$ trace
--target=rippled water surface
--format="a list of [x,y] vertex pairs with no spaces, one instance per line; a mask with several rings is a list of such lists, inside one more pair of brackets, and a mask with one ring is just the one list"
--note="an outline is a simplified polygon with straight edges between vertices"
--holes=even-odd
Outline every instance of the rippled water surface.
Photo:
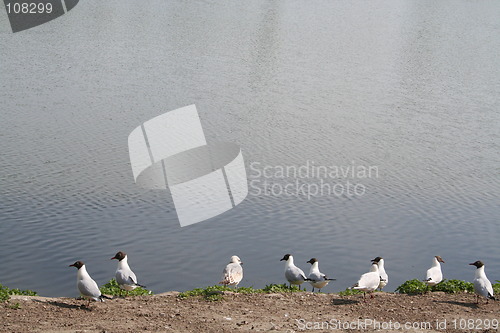
[[[85,261],[92,276],[100,285],[114,276],[116,262],[108,260],[120,249],[129,253],[129,262],[141,281],[155,292],[188,289],[218,283],[222,269],[234,253],[244,261],[245,277],[241,285],[258,287],[284,281],[282,255],[293,253],[297,264],[306,271],[310,257],[319,258],[321,270],[338,280],[323,291],[344,290],[369,268],[369,259],[383,255],[390,278],[387,290],[393,290],[406,279],[422,278],[434,255],[440,255],[447,261],[443,268],[446,278],[472,279],[473,269],[466,264],[477,259],[485,260],[490,280],[500,279],[499,239],[500,85],[500,3],[496,1],[348,1],[250,1],[148,1],[113,1],[81,1],[70,13],[39,27],[13,34],[7,25],[4,9],[0,9],[1,156],[0,165],[0,282],[8,286],[32,289],[49,296],[76,296],[75,271],[67,266],[77,260]],[[142,190],[133,183],[126,138],[135,127],[161,113],[195,103],[208,141],[236,142],[242,149],[251,183],[249,197],[234,209],[202,223],[180,228],[169,192]],[[375,167],[378,172],[370,177],[280,177],[276,167],[305,166]],[[323,181],[344,186],[349,180],[363,195],[311,193]],[[278,191],[296,181],[309,186],[308,191]],[[265,169],[268,177],[257,177]]]

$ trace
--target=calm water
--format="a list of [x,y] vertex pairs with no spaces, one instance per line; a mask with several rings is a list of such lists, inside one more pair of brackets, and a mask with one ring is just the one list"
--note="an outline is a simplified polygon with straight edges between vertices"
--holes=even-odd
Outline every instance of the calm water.
[[[307,259],[318,257],[321,269],[338,280],[324,291],[342,291],[369,268],[369,259],[383,255],[390,278],[387,290],[393,290],[406,279],[422,278],[434,255],[443,256],[445,277],[471,280],[474,269],[466,264],[479,259],[485,261],[490,280],[500,279],[499,241],[500,83],[500,2],[494,1],[301,2],[297,1],[212,2],[208,1],[151,1],[140,7],[136,1],[83,1],[69,13],[49,23],[17,34],[10,33],[3,6],[0,13],[1,152],[0,169],[0,283],[13,287],[28,288],[48,296],[76,296],[74,269],[66,267],[77,260],[85,261],[92,276],[101,285],[115,275],[116,262],[108,260],[119,250],[126,251],[140,281],[156,292],[187,289],[214,284],[232,254],[241,256],[246,274],[242,285],[259,287],[284,281],[282,255],[293,253],[297,264],[308,271]],[[180,229],[169,192],[140,190],[133,182],[126,139],[135,127],[154,116],[193,103],[197,105],[208,141],[231,141],[241,146],[251,179],[264,167],[313,165],[320,166],[376,166],[379,177],[326,179],[330,182],[363,184],[364,196],[285,194],[251,188],[248,198],[233,210],[205,222]],[[277,189],[297,180],[273,174],[267,181]],[[321,180],[311,177],[299,181],[315,185]]]

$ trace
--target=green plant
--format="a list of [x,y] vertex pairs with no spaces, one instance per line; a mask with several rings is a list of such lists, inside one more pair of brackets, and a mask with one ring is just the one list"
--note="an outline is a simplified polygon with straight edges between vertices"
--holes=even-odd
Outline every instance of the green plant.
[[339,292],[339,295],[342,296],[347,296],[361,294],[363,293],[363,291],[355,289],[348,288],[343,291]]
[[222,300],[224,292],[231,292],[244,294],[259,293],[276,293],[293,292],[297,292],[301,291],[299,287],[295,286],[290,287],[285,284],[271,284],[261,289],[255,289],[252,287],[246,287],[232,288],[227,286],[223,286],[219,285],[209,286],[205,288],[196,288],[189,291],[182,292],[177,296],[182,299],[190,297],[200,296],[204,297],[207,301],[215,301]]
[[395,291],[402,294],[421,294],[426,292],[429,290],[427,284],[417,279],[413,279],[405,282],[399,286],[397,287]]
[[492,285],[494,293],[494,295],[500,295],[500,280],[496,280],[497,283],[493,284]]
[[[227,286],[213,285],[215,286],[209,286],[205,288],[197,288],[190,291],[182,292],[177,296],[182,299],[195,296],[202,296],[208,301],[218,301],[223,299],[223,295],[224,291],[233,291],[237,292],[236,288],[234,289]],[[248,293],[246,289],[249,289],[245,287],[245,293]]]
[[186,298],[194,296],[202,296],[204,292],[204,289],[200,288],[195,288],[195,289],[188,291],[182,292],[177,296],[180,298]]
[[295,285],[291,286],[291,287],[285,284],[269,284],[271,285],[266,285],[262,290],[262,292],[267,293],[275,293],[294,292],[299,292],[301,291],[300,287]]
[[0,284],[0,302],[4,302],[10,299],[10,295],[8,291],[10,290],[6,287],[5,287]]
[[430,291],[441,291],[447,293],[453,293],[468,292],[472,293],[474,290],[473,283],[465,281],[453,279],[449,280],[444,280],[434,286],[430,287],[425,283],[417,279],[413,279],[405,282],[394,290],[399,293],[410,294],[421,294]]
[[219,301],[223,299],[223,295],[224,291],[230,291],[230,288],[226,286],[222,286],[214,285],[216,286],[211,286],[206,288],[203,295],[206,300],[209,301]]
[[16,309],[14,310],[21,309],[21,307],[20,303],[16,303],[14,304],[10,304],[8,307],[11,309]]
[[238,293],[247,294],[258,293],[262,292],[262,289],[255,289],[252,287],[238,287],[240,288],[236,288],[234,291]]
[[[115,279],[111,279],[109,282],[102,286],[100,288],[101,293],[108,295],[118,296],[122,295],[125,291],[119,287],[119,286]],[[138,287],[133,290],[128,292],[128,295],[134,296],[145,295],[153,295],[152,291],[146,289],[141,287]]]
[[10,295],[20,295],[31,296],[35,296],[38,294],[34,291],[30,290],[22,290],[15,288],[17,289],[10,289]]
[[9,300],[11,295],[18,295],[35,296],[38,294],[37,293],[31,290],[22,290],[15,288],[17,289],[10,289],[7,287],[0,284],[0,302],[4,302]]
[[470,292],[470,293],[474,292],[474,290],[473,283],[460,280],[452,279],[450,280],[444,280],[439,283],[431,288],[432,291],[441,291],[447,293],[451,293]]

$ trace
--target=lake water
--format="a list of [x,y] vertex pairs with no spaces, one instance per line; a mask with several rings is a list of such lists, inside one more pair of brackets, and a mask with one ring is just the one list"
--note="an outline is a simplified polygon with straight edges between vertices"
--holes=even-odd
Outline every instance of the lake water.
[[[353,284],[375,256],[385,257],[390,292],[407,279],[423,278],[435,255],[443,256],[445,277],[472,280],[474,269],[466,264],[481,259],[491,280],[500,279],[499,241],[500,163],[500,1],[317,1],[313,3],[300,1],[152,1],[139,5],[137,1],[82,1],[69,13],[46,24],[15,34],[10,31],[4,9],[0,9],[1,156],[0,166],[0,284],[34,290],[45,296],[76,296],[75,269],[66,267],[77,260],[84,260],[91,275],[101,285],[113,277],[117,262],[108,260],[119,250],[125,251],[140,282],[156,292],[188,289],[216,284],[229,257],[235,253],[244,261],[245,278],[240,285],[257,287],[284,282],[282,255],[292,253],[298,266],[308,271],[311,256],[319,259],[321,270],[338,280],[322,291],[340,291]],[[126,138],[135,127],[159,114],[196,103],[207,140],[232,142],[241,146],[251,184],[248,197],[234,209],[209,220],[181,229],[169,192],[140,189],[133,181]],[[370,177],[282,177],[275,172],[281,167],[312,169],[311,165],[376,170]],[[358,186],[356,195],[330,193],[310,196],[322,180],[344,186],[348,182]],[[310,186],[308,192],[278,190],[297,181]],[[268,177],[257,177],[265,169]]]

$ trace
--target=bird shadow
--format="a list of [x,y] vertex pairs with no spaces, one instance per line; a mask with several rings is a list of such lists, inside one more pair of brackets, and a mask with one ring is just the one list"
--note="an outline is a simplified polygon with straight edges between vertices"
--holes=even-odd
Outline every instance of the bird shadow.
[[91,309],[82,304],[83,305],[72,304],[56,301],[49,301],[35,300],[36,302],[43,303],[62,308],[71,309],[79,309],[87,311],[91,311]]
[[357,300],[355,300],[341,298],[336,298],[332,300],[331,304],[334,305],[342,305],[357,304],[361,302]]
[[477,309],[480,307],[474,302],[467,302],[453,301],[435,300],[432,302],[439,303],[444,303],[461,306],[473,309]]

